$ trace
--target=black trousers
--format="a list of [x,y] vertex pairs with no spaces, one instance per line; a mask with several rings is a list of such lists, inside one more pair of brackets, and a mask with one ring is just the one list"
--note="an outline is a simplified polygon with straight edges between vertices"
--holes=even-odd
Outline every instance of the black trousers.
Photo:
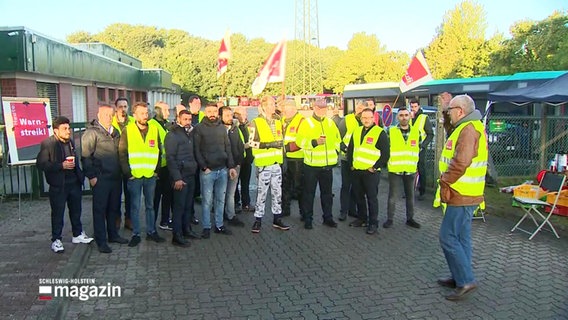
[[52,232],[51,241],[60,240],[62,239],[62,231],[64,224],[64,218],[65,206],[67,203],[69,217],[72,227],[72,232],[74,237],[79,236],[83,230],[81,222],[81,216],[82,206],[81,202],[82,196],[82,190],[81,186],[77,181],[72,183],[67,183],[62,187],[54,187],[50,186],[48,191],[51,210],[51,222]]
[[333,198],[332,191],[333,175],[331,167],[313,167],[303,164],[304,179],[303,208],[305,222],[311,222],[313,219],[313,210],[316,188],[319,183],[320,194],[320,198],[324,221],[333,218],[332,212]]
[[95,241],[99,246],[107,243],[107,234],[109,239],[115,239],[119,237],[116,227],[115,221],[120,215],[121,187],[122,181],[118,179],[114,180],[105,178],[98,178],[96,185],[92,189],[92,202],[93,224]]
[[340,192],[340,212],[348,214],[352,216],[359,214],[359,211],[364,211],[361,209],[357,209],[357,204],[356,199],[353,188],[352,179],[352,172],[349,166],[347,161],[341,160],[341,176],[342,182]]
[[290,215],[291,199],[298,199],[298,204],[301,216],[303,216],[303,196],[302,198],[304,181],[303,172],[303,159],[297,159],[287,158],[284,168],[282,184],[282,211],[284,215]]
[[371,225],[378,225],[378,188],[380,180],[380,171],[372,173],[367,170],[354,170],[352,173],[353,180],[352,181],[358,207],[362,209],[359,213],[359,218]]
[[125,200],[124,199],[125,206],[125,210],[124,215],[125,219],[126,219],[130,220],[131,204],[130,195],[127,188],[128,182],[128,178],[124,177],[122,181],[122,187]]
[[196,186],[195,177],[194,175],[183,178],[183,181],[187,184],[180,190],[173,190],[173,208],[172,225],[174,234],[180,234],[191,229],[190,220],[194,215],[194,191]]
[[161,203],[161,217],[160,224],[167,224],[170,219],[170,212],[172,209],[172,199],[173,201],[172,184],[170,178],[169,172],[167,166],[159,168],[158,177],[159,179],[156,180],[156,186],[154,196],[154,206],[155,218],[157,221],[158,211],[160,207],[160,201]]
[[420,176],[419,179],[419,183],[418,187],[419,193],[420,195],[424,195],[426,190],[426,182],[427,178],[426,165],[426,150],[421,150],[419,153],[419,160],[417,165],[418,167],[418,172]]
[[235,204],[241,204],[241,206],[251,206],[250,192],[249,190],[250,186],[250,182],[252,167],[252,163],[246,160],[241,164],[240,174],[238,178],[240,183],[240,192],[238,187],[235,192]]
[[406,212],[407,220],[413,219],[414,213],[414,182],[415,174],[405,175],[398,175],[393,173],[389,173],[389,189],[387,211],[387,219],[392,220],[394,216],[396,209],[396,202],[400,199],[399,192],[398,193],[401,180],[403,185],[406,203]]

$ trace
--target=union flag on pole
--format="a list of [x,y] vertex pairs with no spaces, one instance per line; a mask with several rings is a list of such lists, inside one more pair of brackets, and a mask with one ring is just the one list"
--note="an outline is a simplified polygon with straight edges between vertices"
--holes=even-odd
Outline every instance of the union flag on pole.
[[221,41],[220,48],[219,47],[217,66],[217,78],[219,78],[223,73],[227,71],[228,64],[228,60],[231,58],[230,43],[230,35],[228,30],[227,30],[224,37]]
[[269,57],[259,72],[252,85],[252,92],[255,96],[261,93],[264,89],[268,83],[279,82],[283,82],[285,78],[286,49],[286,42],[284,38],[275,46],[271,53]]
[[418,52],[411,61],[405,74],[402,78],[399,86],[402,93],[413,89],[433,79],[424,57],[421,51]]

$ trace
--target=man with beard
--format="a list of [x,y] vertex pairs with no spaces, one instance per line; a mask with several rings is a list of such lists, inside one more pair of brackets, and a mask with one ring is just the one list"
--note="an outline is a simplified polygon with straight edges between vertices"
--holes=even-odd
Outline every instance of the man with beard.
[[[190,96],[188,101],[189,109],[192,115],[192,127],[196,127],[205,117],[205,112],[201,111],[202,103],[200,99],[197,95]],[[201,193],[200,174],[199,169],[196,174],[196,185],[194,193],[195,201],[200,203],[202,199]],[[200,222],[193,216],[192,221],[193,224],[197,224]]]
[[244,157],[244,138],[240,131],[236,123],[233,122],[233,113],[230,107],[226,106],[220,108],[221,120],[227,131],[231,149],[232,156],[234,160],[235,168],[237,175],[236,179],[229,179],[227,183],[227,187],[225,201],[225,212],[224,214],[228,221],[229,225],[234,226],[243,227],[244,223],[237,218],[235,206],[235,191],[237,187],[240,170]]
[[419,191],[418,200],[423,201],[426,188],[426,180],[427,176],[426,167],[426,153],[428,146],[433,139],[434,135],[432,127],[427,115],[423,111],[418,100],[412,99],[410,102],[412,121],[411,125],[419,130],[420,134],[420,148],[418,165],[419,181],[419,185],[418,187]]
[[107,233],[109,242],[125,244],[129,241],[119,236],[115,223],[116,217],[120,216],[120,201],[122,192],[121,187],[122,182],[120,165],[118,155],[118,145],[120,137],[118,130],[111,125],[114,111],[112,107],[108,105],[99,106],[97,120],[93,120],[81,138],[82,160],[84,172],[89,181],[92,191],[92,205],[94,237],[100,253],[111,253],[112,249],[107,245]]
[[[127,124],[135,121],[133,117],[127,114],[128,110],[128,100],[123,97],[119,97],[115,102],[115,112],[112,121],[112,126],[121,134]],[[130,196],[127,190],[128,178],[123,175],[122,178],[122,186],[124,197],[125,208],[124,215],[124,228],[127,229],[132,230],[132,226],[130,216]],[[120,230],[121,224],[121,215],[119,211],[119,214],[116,218],[116,228]]]
[[266,199],[270,188],[271,196],[273,219],[273,227],[284,231],[289,230],[290,227],[284,224],[281,219],[282,213],[281,203],[282,197],[281,191],[282,183],[282,174],[281,165],[283,162],[283,147],[282,124],[275,111],[275,100],[270,96],[264,96],[261,100],[259,108],[259,116],[252,121],[249,127],[250,136],[249,143],[253,147],[254,163],[258,170],[257,179],[257,196],[255,212],[255,221],[252,227],[252,233],[259,233],[261,229],[261,222],[265,213]]
[[229,235],[233,233],[223,225],[223,214],[225,202],[225,196],[227,187],[228,171],[231,179],[235,179],[237,175],[226,130],[218,118],[218,109],[215,103],[207,105],[205,109],[205,116],[202,121],[195,129],[195,153],[200,171],[200,179],[202,198],[202,220],[203,227],[202,238],[206,239],[210,239],[211,221],[211,210],[214,200],[215,226],[215,233]]
[[381,168],[386,166],[389,156],[389,140],[387,135],[381,127],[375,124],[374,119],[374,111],[366,107],[361,113],[361,118],[362,126],[355,129],[350,140],[347,155],[347,162],[351,169],[353,187],[356,198],[358,208],[366,208],[367,210],[360,212],[358,219],[352,222],[349,226],[360,227],[367,226],[366,233],[370,235],[377,233],[378,223],[378,199],[377,199]]
[[420,228],[420,224],[413,219],[414,213],[414,180],[417,168],[418,159],[418,155],[420,147],[420,134],[418,128],[410,126],[410,111],[404,107],[398,109],[397,117],[400,124],[389,129],[390,147],[390,157],[388,161],[388,172],[389,186],[387,216],[387,220],[383,225],[384,228],[389,228],[393,225],[393,221],[398,195],[397,188],[402,184],[406,202],[406,224],[411,227],[416,228]]
[[235,191],[235,200],[237,207],[239,204],[244,212],[254,212],[254,208],[251,206],[249,189],[253,158],[252,149],[249,144],[249,134],[248,127],[249,123],[247,117],[247,109],[244,107],[237,107],[234,114],[239,123],[238,126],[243,137],[245,152],[245,156],[241,165],[239,176],[240,188],[240,193],[238,187]]
[[[166,152],[162,149],[161,167],[158,174],[158,178],[156,184],[154,199],[154,204],[155,218],[157,219],[161,201],[161,219],[159,225],[159,229],[170,231],[172,230],[170,214],[173,196],[171,183],[167,166],[167,159]],[[155,116],[151,119],[148,122],[157,126],[159,131],[160,139],[163,147],[165,145],[164,140],[170,126],[168,120],[170,113],[168,104],[162,101],[156,103],[154,108]]]
[[168,168],[171,179],[173,183],[173,214],[172,225],[173,229],[172,244],[177,246],[186,247],[190,245],[186,238],[200,239],[200,236],[191,230],[190,217],[194,216],[194,202],[193,193],[195,186],[195,173],[197,170],[197,164],[194,153],[193,128],[191,125],[191,113],[186,110],[181,110],[177,118],[177,124],[173,126],[166,136],[165,141],[165,148],[168,160]]
[[67,204],[73,233],[72,243],[89,243],[94,239],[89,237],[83,232],[81,221],[81,210],[82,187],[84,176],[76,161],[77,157],[75,147],[71,135],[70,122],[68,118],[61,116],[53,120],[53,135],[42,141],[37,159],[37,167],[44,172],[46,180],[49,185],[49,197],[51,209],[52,243],[51,248],[53,252],[60,253],[65,250],[61,241],[64,222],[65,205]]
[[153,206],[153,201],[156,183],[156,178],[160,167],[161,147],[157,125],[148,124],[148,108],[145,102],[139,102],[134,105],[133,110],[135,121],[128,124],[123,131],[119,143],[119,157],[123,173],[128,179],[128,189],[131,199],[131,216],[133,227],[132,237],[129,243],[129,247],[135,247],[141,242],[140,229],[139,214],[142,192],[144,193],[146,220],[146,239],[158,242],[165,242],[164,238],[160,237],[155,228],[155,214]]

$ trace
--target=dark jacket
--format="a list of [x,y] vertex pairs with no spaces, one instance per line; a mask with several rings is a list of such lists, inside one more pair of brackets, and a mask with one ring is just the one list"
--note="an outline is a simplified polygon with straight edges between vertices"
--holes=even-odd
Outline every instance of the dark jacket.
[[118,154],[118,147],[120,135],[117,129],[113,127],[112,133],[109,133],[97,120],[93,120],[87,128],[82,137],[81,142],[81,150],[83,170],[87,179],[98,178],[118,180],[121,179],[121,172]]
[[193,128],[188,134],[183,127],[177,125],[170,127],[170,131],[166,134],[165,141],[165,147],[168,171],[173,182],[195,175],[197,168],[197,162],[195,158],[194,147],[194,139]]
[[[65,184],[65,171],[62,164],[65,159],[64,144],[57,139],[53,134],[52,136],[42,141],[36,162],[37,167],[44,172],[48,184],[53,187],[63,187]],[[73,141],[69,140],[71,149],[75,156],[76,162],[75,171],[79,184],[82,184],[84,180],[84,176],[77,160],[79,159]]]
[[223,168],[233,168],[235,167],[232,155],[231,148],[226,129],[222,123],[218,120],[214,122],[211,121],[205,116],[202,121],[195,127],[194,139],[195,145],[195,153],[199,168],[204,171],[207,168],[211,170],[217,170]]
[[240,137],[240,130],[238,126],[234,123],[228,130],[228,136],[231,147],[231,151],[235,166],[243,164],[244,158],[244,144]]

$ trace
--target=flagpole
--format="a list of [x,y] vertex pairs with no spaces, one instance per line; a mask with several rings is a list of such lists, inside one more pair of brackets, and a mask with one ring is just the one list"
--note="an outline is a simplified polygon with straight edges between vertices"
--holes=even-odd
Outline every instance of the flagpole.
[[286,98],[285,91],[285,81],[283,78],[283,81],[281,83],[281,94],[282,100],[283,102]]
[[401,93],[398,93],[392,106],[394,109],[396,106],[396,104],[399,98],[400,94]]
[[225,71],[222,75],[222,84],[221,93],[221,97],[225,97],[226,87],[226,73]]

